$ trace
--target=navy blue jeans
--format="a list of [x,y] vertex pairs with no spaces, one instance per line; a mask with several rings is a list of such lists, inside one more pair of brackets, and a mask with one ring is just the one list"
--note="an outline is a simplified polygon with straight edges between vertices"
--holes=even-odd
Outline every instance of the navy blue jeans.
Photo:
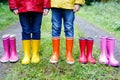
[[74,24],[74,20],[75,18],[73,10],[64,9],[56,8],[52,8],[52,37],[60,37],[61,31],[62,22],[63,20],[64,28],[65,36],[68,38],[73,38],[74,36],[74,26],[73,28]]
[[34,12],[27,12],[25,13],[20,13],[19,16],[20,23],[22,27],[22,40],[36,39],[39,40],[41,36],[41,29],[40,31],[41,27],[42,17],[42,13]]

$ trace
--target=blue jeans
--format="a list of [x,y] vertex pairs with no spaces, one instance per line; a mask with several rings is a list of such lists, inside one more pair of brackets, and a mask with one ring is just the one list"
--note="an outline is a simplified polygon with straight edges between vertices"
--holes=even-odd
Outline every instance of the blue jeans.
[[34,12],[28,12],[24,13],[20,13],[19,16],[20,23],[22,27],[22,40],[26,40],[33,39],[39,40],[41,35],[41,29],[40,31],[41,27],[42,17],[42,13]]
[[59,37],[61,33],[62,20],[63,18],[64,28],[65,36],[68,38],[73,38],[74,36],[74,26],[73,28],[74,24],[74,20],[75,18],[73,10],[64,9],[56,8],[52,8],[52,37]]

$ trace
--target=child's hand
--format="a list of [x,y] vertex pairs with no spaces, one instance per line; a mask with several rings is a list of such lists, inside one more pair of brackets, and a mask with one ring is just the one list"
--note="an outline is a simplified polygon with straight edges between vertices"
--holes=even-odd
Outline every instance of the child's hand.
[[18,9],[14,9],[16,10],[13,10],[13,12],[16,16],[18,13]]
[[80,5],[74,5],[74,9],[73,10],[74,12],[78,12],[80,9]]
[[44,9],[43,11],[43,15],[46,16],[48,14],[49,10],[50,9]]

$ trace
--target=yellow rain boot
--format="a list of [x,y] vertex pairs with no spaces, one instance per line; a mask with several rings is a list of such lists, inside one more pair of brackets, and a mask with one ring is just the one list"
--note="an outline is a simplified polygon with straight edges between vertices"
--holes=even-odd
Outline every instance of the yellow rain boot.
[[30,62],[30,44],[31,44],[30,40],[22,40],[23,49],[24,53],[24,56],[21,63],[24,64],[29,64]]
[[36,63],[40,62],[39,53],[40,44],[40,40],[32,40],[32,54],[31,63]]

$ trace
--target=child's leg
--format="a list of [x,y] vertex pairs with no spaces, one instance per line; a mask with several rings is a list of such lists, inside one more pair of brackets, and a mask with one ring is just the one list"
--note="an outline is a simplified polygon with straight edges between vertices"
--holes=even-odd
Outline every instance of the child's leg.
[[66,62],[69,64],[73,64],[74,62],[74,58],[72,56],[72,51],[73,45],[74,41],[73,43],[74,39],[74,26],[73,28],[74,22],[74,14],[73,10],[64,10],[63,18],[64,22],[64,30],[66,38]]
[[40,62],[39,53],[40,44],[40,40],[41,34],[40,33],[41,27],[42,17],[42,13],[34,12],[32,12],[31,15],[31,27],[32,39],[31,41],[32,45],[32,54],[31,63],[36,63]]
[[53,36],[52,41],[53,50],[52,55],[50,61],[52,63],[57,63],[60,55],[60,35],[61,31],[62,17],[62,12],[64,12],[60,9],[53,8],[52,11],[52,38]]
[[63,18],[64,24],[64,28],[65,36],[68,38],[73,38],[74,36],[74,26],[73,28],[74,24],[74,20],[75,18],[73,10],[64,10]]
[[63,13],[62,9],[60,9],[52,8],[52,21],[51,19],[52,23],[52,37],[59,37],[61,33],[61,29],[62,19],[62,13]]
[[31,38],[30,33],[31,35],[30,28],[30,14],[28,13],[20,13],[19,16],[20,21],[22,28],[22,43],[24,54],[24,56],[21,63],[24,64],[29,64],[30,62],[30,53],[31,41],[30,40]]
[[22,40],[27,40],[31,39],[30,33],[31,35],[30,28],[30,14],[28,13],[20,13],[19,16],[20,23],[22,27]]
[[42,17],[42,13],[36,12],[32,12],[31,15],[31,27],[32,39],[36,40],[40,40],[41,34],[41,29]]

